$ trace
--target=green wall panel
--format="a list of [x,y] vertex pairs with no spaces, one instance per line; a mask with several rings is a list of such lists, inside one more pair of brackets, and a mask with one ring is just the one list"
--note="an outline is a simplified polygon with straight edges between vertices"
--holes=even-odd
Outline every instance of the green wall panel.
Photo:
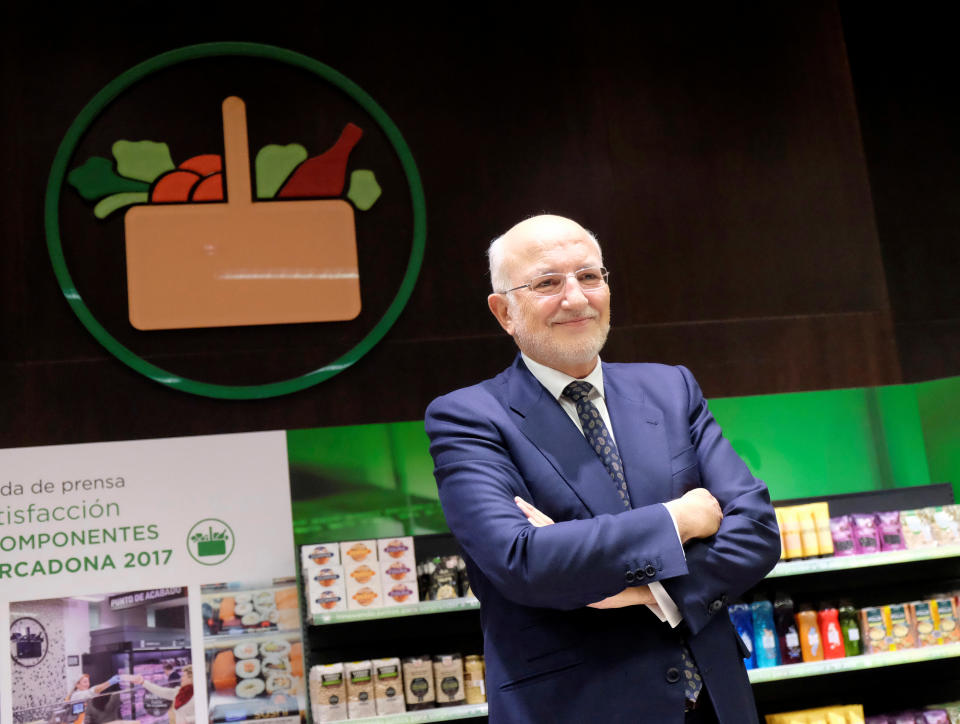
[[[716,399],[710,401],[711,410],[730,442],[757,476],[765,480],[775,500],[952,481],[956,497],[960,498],[960,376],[923,384]],[[300,543],[447,531],[436,493],[428,442],[421,420],[407,422],[289,431],[288,438],[295,539]]]

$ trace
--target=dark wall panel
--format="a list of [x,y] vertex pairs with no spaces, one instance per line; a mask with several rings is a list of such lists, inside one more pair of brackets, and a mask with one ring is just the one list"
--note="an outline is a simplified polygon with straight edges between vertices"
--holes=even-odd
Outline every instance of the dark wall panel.
[[960,374],[960,198],[960,98],[956,92],[958,66],[954,25],[930,7],[906,13],[854,3],[840,4],[875,203],[877,223],[905,381],[914,381]]
[[[900,371],[856,108],[838,12],[832,3],[754,8],[747,17],[724,11],[692,17],[677,10],[609,16],[585,11],[526,22],[483,13],[464,21],[303,6],[292,15],[236,19],[210,9],[186,22],[157,19],[130,32],[129,25],[79,13],[56,26],[15,12],[2,29],[5,102],[0,150],[9,168],[3,182],[2,393],[15,405],[0,425],[2,446],[416,419],[433,396],[495,373],[510,362],[514,350],[485,309],[488,284],[483,255],[487,241],[530,213],[549,211],[577,218],[601,237],[612,276],[615,324],[605,359],[683,362],[699,376],[708,395],[721,396],[899,382]],[[312,389],[272,401],[232,402],[202,399],[168,390],[130,371],[103,351],[72,315],[55,283],[45,249],[42,222],[43,184],[58,143],[78,110],[112,78],[139,61],[182,44],[226,38],[272,43],[308,54],[349,76],[381,103],[402,131],[420,168],[427,200],[428,242],[422,274],[407,308],[384,342],[350,369]],[[183,335],[174,349],[150,351],[150,362],[200,376],[228,368],[240,377],[322,356],[321,334],[265,332],[258,340],[228,353],[216,335]]]

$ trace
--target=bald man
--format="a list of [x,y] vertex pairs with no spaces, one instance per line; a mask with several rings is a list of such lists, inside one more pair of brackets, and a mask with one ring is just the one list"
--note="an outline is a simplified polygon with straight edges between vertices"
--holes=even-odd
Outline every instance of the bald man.
[[748,723],[758,719],[742,658],[746,653],[728,618],[727,604],[762,579],[779,558],[779,535],[766,486],[752,475],[721,434],[691,373],[686,368],[649,364],[607,364],[599,359],[610,325],[610,289],[598,241],[575,221],[555,216],[539,216],[521,222],[491,243],[488,253],[493,290],[488,307],[520,349],[513,365],[495,378],[436,399],[425,413],[440,498],[449,526],[463,548],[473,590],[480,600],[490,719],[494,724],[559,722]]

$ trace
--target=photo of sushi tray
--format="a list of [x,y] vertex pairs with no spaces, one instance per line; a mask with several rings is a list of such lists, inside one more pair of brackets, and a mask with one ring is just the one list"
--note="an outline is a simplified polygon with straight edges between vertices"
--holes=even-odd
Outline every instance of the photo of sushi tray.
[[202,606],[204,637],[232,636],[280,630],[300,630],[298,599],[295,577],[280,579],[271,584],[256,587],[249,585],[235,589],[236,584],[215,584],[202,587]]
[[303,670],[303,652],[295,578],[277,580],[267,585],[239,584],[222,584],[201,587],[204,624],[204,642],[211,722],[233,722],[251,719],[270,719],[280,724],[300,724],[306,713],[306,698]]

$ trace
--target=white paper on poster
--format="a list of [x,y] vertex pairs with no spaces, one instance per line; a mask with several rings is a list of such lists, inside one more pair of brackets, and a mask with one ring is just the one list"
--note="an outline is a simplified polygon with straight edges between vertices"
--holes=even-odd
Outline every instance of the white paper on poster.
[[273,432],[68,445],[0,450],[0,597],[6,601],[239,580],[266,580],[295,571],[285,432]]
[[[189,595],[190,646],[194,665],[203,670],[203,643],[199,590],[204,583],[261,582],[296,575],[296,557],[293,544],[289,479],[285,432],[271,432],[38,447],[0,450],[0,630],[9,630],[12,606],[21,617],[25,608],[44,620],[59,620],[67,615],[60,612],[78,601],[100,601],[100,610],[115,610],[118,615],[168,597]],[[57,639],[62,651],[49,653],[59,667],[47,695],[63,700],[62,686],[69,686],[78,674],[64,655],[85,653],[85,646],[61,631]],[[10,724],[11,665],[9,657],[0,663],[0,724]],[[206,718],[205,676],[194,681],[198,721]],[[43,606],[60,606],[47,616]],[[72,631],[86,641],[87,631]]]

